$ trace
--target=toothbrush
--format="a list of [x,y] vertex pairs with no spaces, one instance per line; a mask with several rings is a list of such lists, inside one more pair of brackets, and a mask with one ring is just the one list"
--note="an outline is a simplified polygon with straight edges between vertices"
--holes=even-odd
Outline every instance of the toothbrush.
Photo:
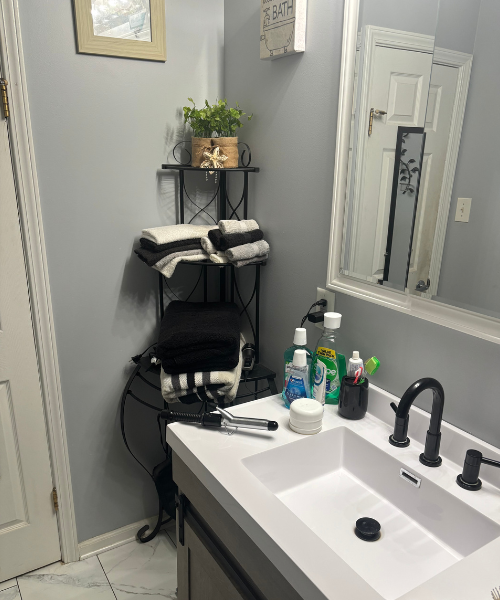
[[360,367],[356,370],[355,375],[355,379],[353,384],[355,385],[357,384],[359,379],[361,376],[363,371],[363,367]]

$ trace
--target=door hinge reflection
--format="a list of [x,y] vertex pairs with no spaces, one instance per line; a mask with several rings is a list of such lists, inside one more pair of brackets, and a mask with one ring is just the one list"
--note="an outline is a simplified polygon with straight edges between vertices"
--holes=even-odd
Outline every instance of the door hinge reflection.
[[8,83],[6,79],[0,78],[0,89],[1,101],[3,109],[4,118],[8,118],[10,114],[9,107],[9,101],[7,91],[7,87]]

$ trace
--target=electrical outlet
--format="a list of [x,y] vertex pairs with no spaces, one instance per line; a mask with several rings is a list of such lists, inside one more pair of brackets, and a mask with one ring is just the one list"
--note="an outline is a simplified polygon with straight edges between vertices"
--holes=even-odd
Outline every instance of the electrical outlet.
[[[317,296],[316,300],[318,301],[322,299],[326,299],[327,303],[326,307],[317,307],[324,312],[334,312],[335,304],[335,293],[325,289],[321,288],[317,288]],[[322,329],[324,328],[323,322],[315,324],[317,328]]]
[[460,222],[469,222],[470,213],[471,207],[471,198],[458,198],[456,212],[455,221]]

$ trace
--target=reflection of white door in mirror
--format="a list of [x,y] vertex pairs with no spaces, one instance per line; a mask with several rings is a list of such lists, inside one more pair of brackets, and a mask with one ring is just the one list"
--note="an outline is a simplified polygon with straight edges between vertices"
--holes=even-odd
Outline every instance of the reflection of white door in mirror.
[[[434,38],[430,36],[369,26],[364,27],[363,48],[361,52],[359,84],[357,101],[359,112],[355,119],[356,125],[355,153],[356,165],[347,211],[349,248],[344,254],[344,273],[370,281],[376,282],[383,272],[394,167],[394,158],[397,134],[399,125],[424,127],[428,92],[431,74]],[[371,108],[386,111],[387,115],[374,118],[371,136],[368,132]]]
[[442,254],[451,193],[454,177],[468,88],[472,55],[436,48],[432,72],[425,129],[427,133],[420,189],[407,285],[410,293],[416,293],[417,282],[430,280],[430,288],[424,295],[429,298],[437,293],[439,280],[440,260]]

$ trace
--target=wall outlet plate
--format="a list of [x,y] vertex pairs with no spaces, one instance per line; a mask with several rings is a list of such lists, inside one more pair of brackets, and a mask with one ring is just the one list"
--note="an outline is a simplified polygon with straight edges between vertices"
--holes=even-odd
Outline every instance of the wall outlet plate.
[[[321,288],[317,288],[317,296],[316,300],[318,301],[322,299],[326,299],[327,303],[326,307],[317,307],[317,309],[325,313],[328,312],[335,312],[335,293],[329,290]],[[324,327],[323,322],[314,324],[316,327],[322,330]]]
[[470,213],[471,207],[471,198],[458,198],[455,219],[456,222],[469,222]]

